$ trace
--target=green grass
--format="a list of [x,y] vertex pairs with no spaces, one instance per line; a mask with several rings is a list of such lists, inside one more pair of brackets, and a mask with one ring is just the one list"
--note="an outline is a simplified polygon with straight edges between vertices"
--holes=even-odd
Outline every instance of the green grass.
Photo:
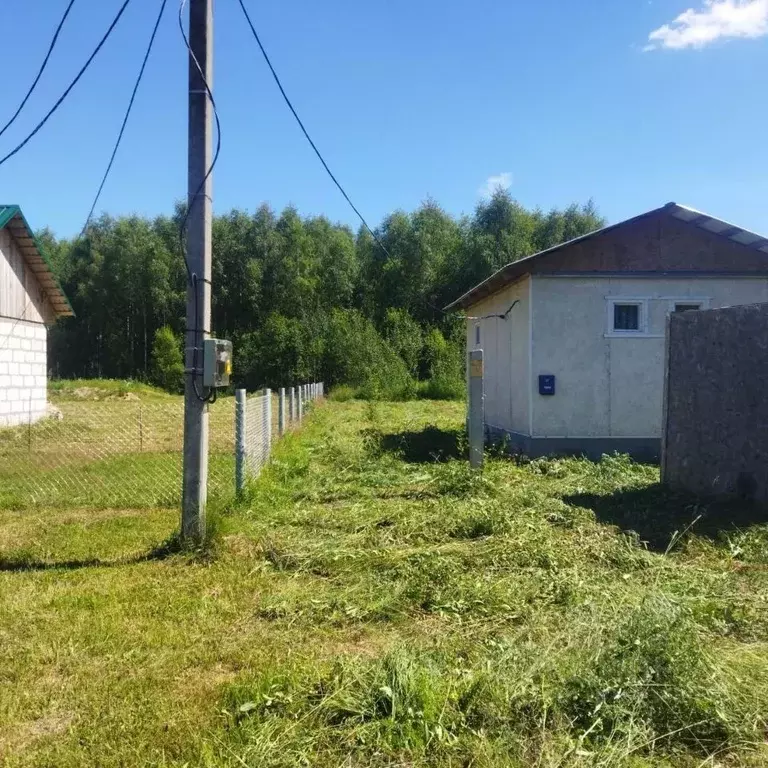
[[[131,381],[91,380],[57,380],[49,384],[50,400],[61,413],[62,419],[45,419],[30,425],[0,429],[0,508],[22,509],[31,505],[40,506],[107,508],[113,506],[150,507],[179,505],[181,492],[181,451],[183,440],[183,399],[147,385]],[[210,492],[218,498],[230,498],[234,493],[234,398],[223,397],[210,407]]]
[[94,401],[128,399],[156,400],[171,399],[175,397],[156,387],[134,380],[98,379],[55,379],[48,382],[48,395],[52,402],[57,403],[68,400],[83,401]]
[[161,547],[178,524],[173,510],[95,510],[32,508],[0,512],[0,760],[10,766],[352,766],[625,766],[636,768],[763,766],[768,762],[765,738],[768,707],[768,528],[760,510],[705,502],[660,490],[657,470],[614,456],[597,464],[573,459],[526,462],[490,457],[482,476],[467,469],[462,403],[421,401],[400,404],[330,402],[316,409],[302,429],[278,443],[270,469],[250,488],[246,504],[221,518],[213,556],[175,554]]

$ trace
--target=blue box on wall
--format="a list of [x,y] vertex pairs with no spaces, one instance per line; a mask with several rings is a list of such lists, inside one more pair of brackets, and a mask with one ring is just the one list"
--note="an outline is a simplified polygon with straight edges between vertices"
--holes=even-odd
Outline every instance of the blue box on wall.
[[539,394],[543,396],[554,396],[556,388],[556,379],[554,375],[539,375],[538,379],[539,383]]

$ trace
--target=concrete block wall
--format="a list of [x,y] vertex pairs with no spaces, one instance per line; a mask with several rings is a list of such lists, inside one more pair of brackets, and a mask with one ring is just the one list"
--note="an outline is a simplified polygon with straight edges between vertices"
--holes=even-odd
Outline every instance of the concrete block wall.
[[46,415],[47,395],[47,332],[44,324],[4,318],[0,318],[0,426],[13,426],[38,420]]
[[672,314],[668,322],[662,450],[662,480],[673,488],[698,494],[735,496],[768,503],[768,398],[765,391],[768,378],[768,303]]

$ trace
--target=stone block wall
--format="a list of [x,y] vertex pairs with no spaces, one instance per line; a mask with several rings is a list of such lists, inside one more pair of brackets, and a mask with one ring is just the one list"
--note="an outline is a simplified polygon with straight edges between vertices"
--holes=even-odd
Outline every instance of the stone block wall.
[[662,480],[673,488],[704,495],[729,495],[768,503],[768,396],[765,391],[768,380],[768,304],[754,304],[712,310],[677,313],[670,316],[667,334],[665,401],[662,431]]
[[40,419],[46,414],[47,398],[47,332],[44,324],[18,320],[0,318],[0,427],[23,424]]

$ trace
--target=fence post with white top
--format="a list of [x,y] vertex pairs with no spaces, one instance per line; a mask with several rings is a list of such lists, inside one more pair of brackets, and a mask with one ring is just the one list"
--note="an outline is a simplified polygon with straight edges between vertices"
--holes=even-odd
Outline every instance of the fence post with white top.
[[264,464],[268,460],[271,449],[271,434],[272,412],[272,393],[270,388],[265,388],[264,393],[266,399],[264,405],[263,411],[264,417]]
[[285,388],[281,387],[279,390],[278,413],[278,430],[280,437],[285,433],[286,419],[286,397]]
[[236,460],[235,471],[235,477],[236,495],[241,496],[245,486],[246,444],[246,389],[237,389],[235,393],[235,456]]

